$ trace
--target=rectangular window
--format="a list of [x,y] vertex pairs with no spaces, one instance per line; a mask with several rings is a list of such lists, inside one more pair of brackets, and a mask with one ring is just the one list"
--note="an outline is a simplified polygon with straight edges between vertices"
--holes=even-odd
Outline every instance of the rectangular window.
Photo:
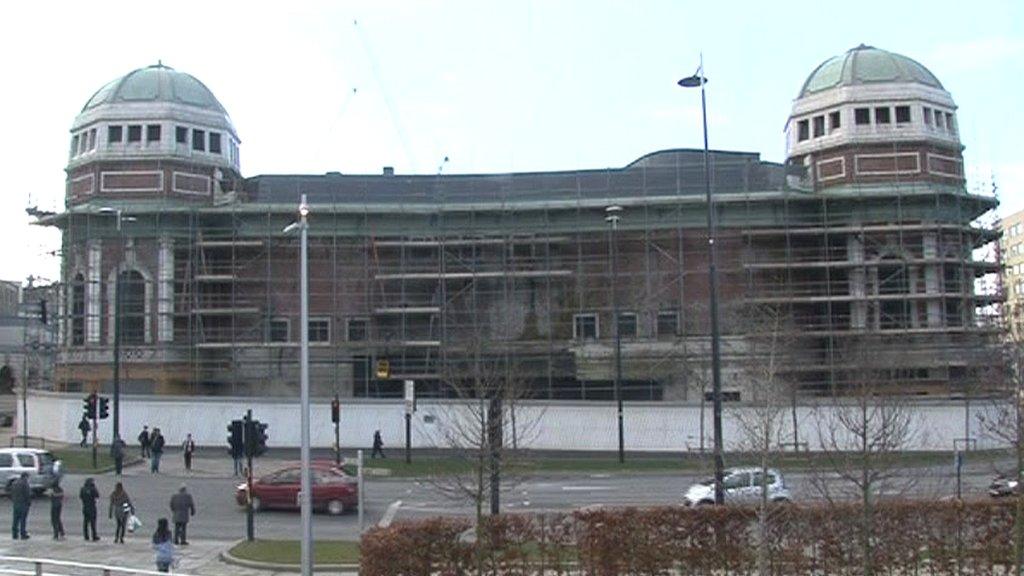
[[330,320],[326,318],[321,318],[319,319],[309,319],[308,324],[308,340],[312,343],[325,343],[330,341]]
[[825,120],[824,116],[817,116],[813,118],[814,137],[819,137],[824,135],[825,131]]
[[161,125],[147,125],[146,130],[146,142],[159,142],[161,139]]
[[940,129],[944,129],[944,117],[943,112],[939,110],[935,110],[935,123],[936,127]]
[[855,108],[855,125],[866,125],[870,124],[870,108]]
[[835,130],[841,127],[841,116],[839,111],[834,111],[829,114],[829,128],[830,132]]
[[798,123],[798,141],[804,141],[809,139],[809,125],[808,120],[800,120]]
[[221,152],[221,133],[211,132],[209,135],[209,150],[211,153],[220,154]]
[[118,125],[119,126],[108,126],[108,143],[118,143],[122,142],[123,138],[123,127]]
[[177,126],[175,131],[176,137],[176,143],[181,144],[188,144],[188,127]]
[[895,108],[896,124],[902,124],[911,122],[910,106],[896,106]]
[[71,157],[76,156],[79,143],[79,135],[74,135],[71,140],[70,153]]
[[88,149],[93,151],[96,147],[96,140],[97,130],[94,128],[89,131],[88,136]]
[[947,130],[951,132],[955,132],[955,128],[953,120],[953,113],[946,113],[945,116],[946,122],[946,126]]
[[660,311],[657,316],[657,324],[656,326],[657,336],[663,338],[670,338],[679,335],[679,316],[677,311]]
[[576,314],[573,318],[573,335],[574,339],[582,340],[589,339],[598,339],[598,322],[597,315],[592,313]]
[[129,143],[134,142],[141,142],[142,136],[142,125],[128,125],[128,137],[127,139]]
[[932,125],[932,109],[928,107],[922,107],[924,123],[927,125]]
[[269,326],[269,342],[289,342],[289,319],[271,319]]
[[619,314],[617,327],[619,336],[622,338],[636,338],[638,334],[638,327],[637,314],[630,312],[623,312]]
[[351,342],[361,342],[369,340],[369,324],[367,319],[363,318],[349,318],[347,324],[347,340]]
[[890,109],[887,107],[875,107],[875,124],[887,124],[891,123],[890,113]]
[[205,151],[205,133],[203,130],[193,129],[192,134],[192,149],[198,151]]
[[87,149],[88,140],[88,136],[86,132],[81,132],[79,138],[79,142],[78,150],[79,154],[84,153]]

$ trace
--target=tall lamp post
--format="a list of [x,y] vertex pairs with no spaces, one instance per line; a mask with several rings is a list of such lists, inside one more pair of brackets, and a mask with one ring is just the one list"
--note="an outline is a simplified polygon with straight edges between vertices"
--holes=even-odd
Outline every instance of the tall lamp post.
[[620,463],[624,463],[624,436],[623,405],[621,389],[621,335],[619,323],[620,319],[617,303],[617,234],[618,224],[623,207],[614,204],[605,209],[606,215],[605,219],[610,225],[609,239],[611,262],[610,266],[611,274],[610,288],[611,292],[612,318],[612,325],[614,332],[614,394],[617,407],[618,441],[618,458]]
[[[111,443],[120,438],[119,429],[120,386],[121,334],[122,282],[121,271],[117,270],[115,275],[113,317],[114,315],[112,363],[113,406],[112,411],[112,434]],[[136,220],[130,216],[124,216],[121,208],[104,207],[99,209],[99,213],[116,216],[116,228],[123,253],[125,244],[122,223]]]
[[301,445],[300,451],[301,467],[300,492],[301,542],[300,565],[302,576],[312,576],[312,538],[310,448],[310,402],[309,381],[308,298],[308,225],[307,218],[309,211],[306,195],[302,194],[299,209],[300,220],[283,229],[286,234],[297,229],[300,233],[300,334],[301,338],[300,361],[300,423]]
[[711,336],[712,368],[713,424],[713,446],[715,477],[714,488],[716,504],[722,504],[724,500],[723,480],[724,472],[722,421],[721,361],[718,304],[718,289],[716,247],[716,215],[713,195],[711,189],[705,87],[708,80],[704,74],[702,54],[700,64],[696,73],[677,82],[679,86],[686,88],[700,87],[703,130],[703,150],[705,191],[707,212],[709,293],[709,305]]

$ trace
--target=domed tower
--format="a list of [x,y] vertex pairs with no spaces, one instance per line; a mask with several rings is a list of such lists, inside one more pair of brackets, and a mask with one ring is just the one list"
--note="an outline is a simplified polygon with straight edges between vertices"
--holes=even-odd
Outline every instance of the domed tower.
[[95,199],[121,200],[159,197],[194,202],[210,202],[218,191],[234,189],[239,176],[239,139],[226,110],[208,88],[194,77],[160,64],[133,71],[106,84],[88,100],[72,125],[67,176],[66,200],[69,206]]
[[803,184],[819,189],[861,183],[928,181],[963,186],[962,150],[957,131],[956,104],[939,81],[927,68],[910,58],[862,44],[819,65],[808,77],[795,101],[786,125],[788,162],[806,167]]

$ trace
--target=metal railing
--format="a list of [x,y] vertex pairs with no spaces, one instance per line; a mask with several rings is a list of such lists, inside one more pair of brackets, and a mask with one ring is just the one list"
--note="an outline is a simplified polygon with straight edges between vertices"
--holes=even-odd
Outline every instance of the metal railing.
[[[43,576],[49,574],[65,574],[71,572],[78,573],[100,574],[104,576],[123,575],[145,575],[160,576],[167,573],[150,570],[61,560],[10,556],[0,556],[0,575],[28,575]],[[24,569],[9,566],[12,564],[25,565]],[[64,569],[55,572],[46,568],[53,568]],[[188,575],[174,571],[174,573],[184,576]]]

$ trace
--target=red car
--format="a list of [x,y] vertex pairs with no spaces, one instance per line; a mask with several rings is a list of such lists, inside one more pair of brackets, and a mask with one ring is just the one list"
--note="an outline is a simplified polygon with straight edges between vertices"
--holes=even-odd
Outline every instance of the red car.
[[[333,515],[338,515],[358,507],[358,485],[356,479],[332,462],[312,462],[311,466],[312,502],[314,509],[324,510]],[[299,509],[298,497],[301,480],[301,465],[293,465],[276,471],[253,481],[252,492],[252,503],[254,511],[269,509]],[[244,483],[237,486],[236,499],[239,505],[246,506],[247,487]]]

